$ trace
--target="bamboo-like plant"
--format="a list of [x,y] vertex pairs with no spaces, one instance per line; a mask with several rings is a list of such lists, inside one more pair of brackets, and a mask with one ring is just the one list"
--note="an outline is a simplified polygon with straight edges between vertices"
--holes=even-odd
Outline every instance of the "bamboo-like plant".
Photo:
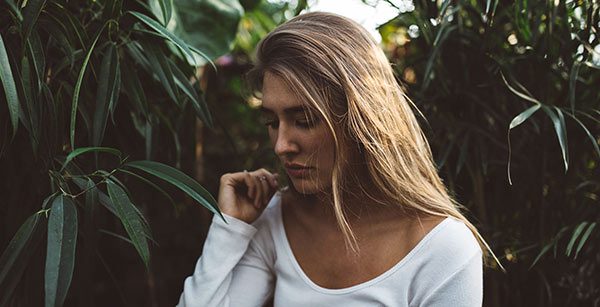
[[486,283],[486,306],[577,306],[600,303],[598,243],[600,215],[598,204],[600,186],[598,165],[600,161],[600,96],[597,88],[600,83],[600,18],[598,1],[470,1],[454,0],[436,1],[416,0],[412,11],[403,13],[382,27],[381,31],[397,69],[416,104],[424,112],[437,165],[457,199],[471,209],[495,251],[503,260],[508,271],[506,275],[489,273]]
[[[216,201],[198,182],[176,168],[150,160],[157,156],[157,138],[164,130],[172,135],[173,150],[167,149],[167,160],[179,164],[180,148],[177,132],[184,118],[199,118],[207,126],[212,125],[211,117],[195,76],[195,66],[208,62],[229,48],[242,12],[241,6],[230,0],[228,13],[215,3],[205,3],[201,10],[195,11],[197,24],[217,19],[228,28],[220,32],[214,29],[197,29],[197,35],[188,34],[194,45],[209,48],[208,55],[180,38],[185,33],[181,26],[192,19],[189,12],[177,11],[171,0],[144,1],[83,1],[5,0],[0,3],[0,75],[3,92],[0,96],[0,122],[4,128],[0,142],[0,159],[3,170],[1,190],[6,200],[3,205],[23,203],[19,208],[4,208],[4,228],[14,234],[0,257],[0,306],[29,301],[13,294],[39,244],[46,238],[44,285],[46,306],[62,306],[69,290],[75,265],[77,245],[83,240],[86,250],[93,253],[98,231],[94,218],[101,208],[111,213],[123,225],[127,237],[106,230],[102,231],[131,243],[148,269],[150,256],[148,240],[153,240],[150,228],[142,213],[131,201],[136,197],[129,192],[122,175],[140,180],[157,189],[168,199],[172,199],[162,188],[147,177],[158,178],[170,183],[216,214],[221,215]],[[24,162],[32,164],[32,171],[14,171],[9,165]],[[17,230],[8,221],[24,215],[30,215]],[[147,160],[130,161],[129,155],[143,157]],[[29,182],[27,186],[13,186],[11,182]],[[169,22],[177,18],[178,22],[174,28]]]

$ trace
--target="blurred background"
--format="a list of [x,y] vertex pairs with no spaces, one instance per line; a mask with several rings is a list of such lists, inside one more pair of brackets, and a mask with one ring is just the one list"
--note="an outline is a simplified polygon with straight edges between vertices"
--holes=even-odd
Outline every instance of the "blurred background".
[[[93,36],[104,18],[119,20],[99,40],[99,58],[90,60],[92,73],[82,82],[82,106],[97,98],[95,89],[85,96],[86,84],[93,85],[93,76],[101,74],[102,56],[109,52],[102,40],[114,42],[122,70],[122,90],[114,92],[120,102],[112,110],[101,145],[118,149],[132,160],[151,159],[173,166],[193,178],[215,197],[221,173],[264,167],[273,171],[281,171],[261,121],[258,102],[249,98],[242,76],[251,68],[254,49],[260,38],[278,25],[305,11],[327,10],[353,18],[372,31],[391,62],[398,79],[423,116],[418,118],[429,140],[439,172],[454,198],[467,208],[466,216],[478,227],[507,272],[493,264],[484,274],[484,306],[600,306],[600,199],[600,90],[600,5],[596,0],[503,1],[495,0],[334,1],[324,0],[172,0],[172,17],[163,23],[164,27],[206,55],[184,55],[171,44],[155,43],[171,64],[180,68],[201,98],[205,111],[194,108],[192,94],[188,104],[173,106],[168,88],[162,89],[160,74],[139,75],[145,61],[126,40],[148,34],[138,45],[146,52],[156,40],[149,30],[134,25],[126,10],[138,10],[161,21],[166,11],[162,1],[103,1],[41,3],[37,28],[46,53],[46,68],[63,59],[54,53],[72,54],[69,82],[46,81],[56,101],[66,100],[46,122],[58,132],[33,138],[33,124],[11,136],[9,109],[0,104],[0,124],[3,128],[0,151],[0,200],[0,246],[4,251],[0,266],[0,306],[40,306],[44,299],[45,242],[33,244],[20,271],[8,266],[8,244],[23,223],[57,187],[48,183],[49,170],[58,169],[54,160],[71,152],[67,130],[73,86]],[[94,229],[79,235],[72,280],[64,306],[171,306],[177,303],[186,277],[192,273],[213,214],[174,186],[154,181],[169,197],[134,177],[117,175],[128,189],[131,198],[151,228],[150,259],[146,267],[120,222],[106,210],[95,211]],[[17,57],[19,29],[28,29],[15,12],[22,9],[26,21],[28,1],[5,1],[0,29],[12,67],[26,68]],[[140,86],[148,102],[146,107],[135,104],[141,94],[127,81],[127,70],[140,76]],[[96,168],[110,169],[115,162],[90,156],[79,164],[96,160]],[[59,23],[63,10],[76,21]],[[46,137],[57,140],[44,148]],[[177,86],[179,94],[185,97],[185,87]],[[79,111],[80,122],[85,122],[85,112]],[[84,218],[79,229],[90,223]],[[92,244],[93,252],[83,251]],[[28,108],[20,113],[33,114]]]

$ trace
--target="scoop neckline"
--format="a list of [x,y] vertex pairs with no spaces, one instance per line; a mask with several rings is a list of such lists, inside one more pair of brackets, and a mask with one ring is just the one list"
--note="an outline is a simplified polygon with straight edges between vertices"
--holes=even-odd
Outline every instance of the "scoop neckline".
[[319,292],[327,294],[345,294],[359,290],[373,285],[382,281],[396,272],[409,262],[423,247],[427,242],[447,224],[451,217],[447,217],[428,232],[410,252],[389,269],[373,278],[355,285],[348,287],[336,289],[327,288],[320,286],[311,280],[301,267],[294,254],[290,245],[284,225],[282,213],[282,201],[280,197],[277,210],[278,228],[278,233],[281,237],[280,240],[283,244],[283,249],[287,255],[287,259],[291,262],[293,267],[304,282],[313,289]]

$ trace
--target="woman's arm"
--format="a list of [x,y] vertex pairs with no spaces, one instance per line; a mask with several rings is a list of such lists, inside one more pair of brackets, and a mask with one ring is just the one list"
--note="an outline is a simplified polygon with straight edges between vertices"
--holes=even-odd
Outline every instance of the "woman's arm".
[[477,252],[456,271],[452,274],[448,276],[440,283],[438,287],[432,290],[419,306],[436,307],[450,306],[463,307],[478,307],[482,306],[483,296],[483,288],[482,271],[483,269],[481,252]]
[[261,254],[261,248],[258,244],[250,243],[257,231],[255,227],[240,220],[227,216],[227,225],[218,217],[214,218],[205,243],[203,255],[199,258],[193,275],[185,279],[183,291],[178,306],[200,306],[204,307],[215,306],[260,306],[271,296],[274,278],[269,265]]
[[219,206],[228,223],[223,222],[218,216],[214,217],[205,242],[202,255],[197,262],[194,274],[185,280],[184,287],[178,306],[199,306],[203,307],[216,306],[259,306],[271,295],[274,277],[258,242],[251,242],[258,230],[251,223],[258,219],[278,187],[277,176],[264,169],[260,169],[252,172],[247,171],[222,175],[220,183],[219,192]]

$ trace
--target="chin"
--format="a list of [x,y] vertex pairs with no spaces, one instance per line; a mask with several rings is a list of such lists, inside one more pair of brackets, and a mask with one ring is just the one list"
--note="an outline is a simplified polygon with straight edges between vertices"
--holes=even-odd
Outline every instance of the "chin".
[[325,192],[331,189],[330,184],[326,185],[320,184],[316,180],[310,179],[304,179],[290,178],[291,185],[294,190],[300,194],[305,195],[313,195]]

